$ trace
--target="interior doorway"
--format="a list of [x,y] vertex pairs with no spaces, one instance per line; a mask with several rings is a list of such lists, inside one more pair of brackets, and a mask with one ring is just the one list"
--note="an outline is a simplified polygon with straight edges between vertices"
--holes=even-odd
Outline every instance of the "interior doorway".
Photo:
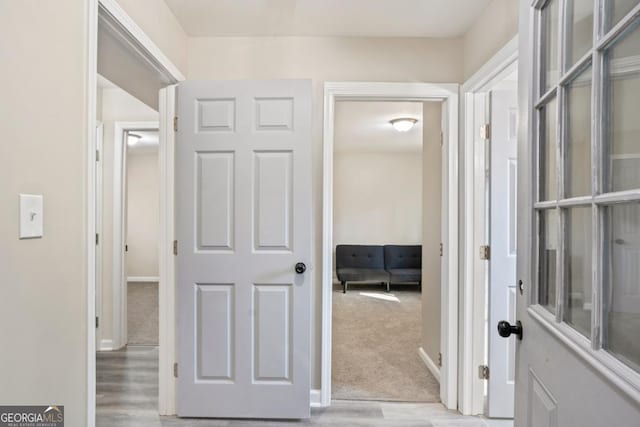
[[133,129],[125,131],[126,149],[125,161],[126,169],[125,187],[126,201],[125,205],[126,213],[125,267],[127,290],[126,296],[127,346],[136,345],[159,346],[159,279],[158,256],[159,214],[157,210],[159,193],[158,129]]
[[334,259],[332,371],[332,398],[340,400],[373,400],[419,402],[440,402],[438,357],[440,353],[441,220],[442,204],[442,103],[413,101],[340,101],[336,103],[333,164],[333,237]]
[[[441,139],[442,215],[436,247],[438,255],[442,254],[439,286],[440,294],[439,353],[434,361],[429,357],[424,358],[427,367],[440,382],[439,399],[447,408],[456,409],[457,403],[457,286],[449,286],[449,283],[457,283],[458,248],[457,221],[458,204],[457,187],[458,183],[457,160],[458,85],[386,83],[337,82],[339,83],[325,83],[325,108],[323,182],[323,245],[322,268],[323,285],[321,386],[320,405],[329,406],[332,396],[333,304],[335,276],[334,269],[334,250],[334,191],[336,106],[340,101],[379,102],[407,102],[436,103],[441,109],[441,124],[442,134]],[[383,291],[382,298],[390,296],[384,292],[386,285],[382,288],[382,281],[377,277],[372,280]],[[412,351],[418,353],[419,342]],[[427,353],[422,351],[421,356]]]

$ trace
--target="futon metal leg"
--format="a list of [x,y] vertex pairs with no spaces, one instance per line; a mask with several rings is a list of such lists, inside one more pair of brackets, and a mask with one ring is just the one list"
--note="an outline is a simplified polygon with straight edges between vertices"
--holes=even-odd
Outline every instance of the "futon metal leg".
[[343,291],[343,293],[346,293],[347,289],[347,283],[346,281],[342,281]]
[[386,292],[389,293],[390,291],[390,282],[386,282]]

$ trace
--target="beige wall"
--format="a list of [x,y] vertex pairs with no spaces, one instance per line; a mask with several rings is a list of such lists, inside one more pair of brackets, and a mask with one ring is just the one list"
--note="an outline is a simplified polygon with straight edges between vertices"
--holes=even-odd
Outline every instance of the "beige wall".
[[442,178],[441,121],[441,103],[427,102],[423,104],[423,209],[424,214],[423,231],[422,298],[422,347],[434,363],[437,363],[440,351],[441,329],[441,268],[440,245],[441,240]]
[[127,243],[128,247],[127,258],[127,276],[148,276],[155,277],[159,275],[158,266],[159,208],[159,168],[158,151],[138,151],[130,149],[127,158]]
[[468,79],[485,63],[518,33],[518,2],[513,0],[492,0],[463,38],[464,72],[464,80]]
[[102,118],[104,127],[103,170],[103,204],[102,208],[103,220],[103,226],[100,232],[102,237],[102,276],[101,299],[102,303],[101,310],[101,320],[98,335],[99,340],[105,341],[113,340],[113,291],[114,287],[113,266],[113,224],[114,216],[113,207],[114,157],[115,121],[159,121],[158,113],[119,88],[102,89]]
[[187,49],[188,39],[187,35],[169,8],[163,0],[116,0],[125,11],[185,76],[187,74]]
[[[0,102],[0,262],[0,404],[57,404],[65,406],[66,425],[72,427],[85,426],[87,398],[87,287],[85,212],[86,122],[85,2],[81,0],[0,0],[0,81],[4,82]],[[44,198],[44,238],[19,241],[18,193],[42,194]]]
[[320,388],[321,287],[322,160],[323,88],[324,81],[345,81],[458,82],[462,80],[462,39],[349,38],[295,37],[274,38],[270,37],[251,38],[235,37],[219,38],[189,38],[188,79],[273,79],[296,78],[313,79],[312,109],[312,183],[314,227],[312,233],[314,256],[314,290],[312,304],[312,388]]
[[422,150],[414,152],[337,152],[334,156],[334,246],[340,244],[422,244]]

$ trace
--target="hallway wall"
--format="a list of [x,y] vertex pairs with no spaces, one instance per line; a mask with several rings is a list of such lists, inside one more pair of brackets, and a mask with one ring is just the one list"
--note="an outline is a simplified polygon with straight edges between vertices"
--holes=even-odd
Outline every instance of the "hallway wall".
[[128,247],[127,258],[127,277],[136,276],[157,277],[159,273],[158,264],[159,246],[159,169],[158,150],[148,151],[138,151],[129,149],[127,157],[127,183],[128,187],[127,196],[127,243]]
[[[66,426],[73,427],[85,426],[87,407],[87,326],[87,293],[86,174],[88,122],[86,97],[87,85],[85,0],[0,0],[0,80],[4,83],[0,100],[0,207],[0,366],[0,403],[5,404],[56,404],[65,406]],[[19,241],[18,197],[20,193],[44,195],[44,237]]]
[[518,34],[518,2],[513,0],[492,0],[483,12],[463,37],[464,81],[470,77],[509,41]]

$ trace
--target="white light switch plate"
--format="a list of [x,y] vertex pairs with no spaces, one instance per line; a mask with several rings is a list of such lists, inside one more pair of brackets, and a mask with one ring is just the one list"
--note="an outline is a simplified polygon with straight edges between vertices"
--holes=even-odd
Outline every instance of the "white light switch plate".
[[20,230],[19,235],[20,239],[35,238],[43,237],[43,195],[38,195],[20,194]]

